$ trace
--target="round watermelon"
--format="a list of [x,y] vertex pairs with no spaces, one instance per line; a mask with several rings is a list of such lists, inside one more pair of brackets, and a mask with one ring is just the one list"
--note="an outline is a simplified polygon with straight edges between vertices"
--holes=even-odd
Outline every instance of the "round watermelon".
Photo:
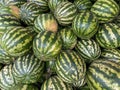
[[55,56],[56,58],[57,56],[61,50],[62,46],[62,44],[61,40],[59,36],[57,36],[57,34],[50,31],[44,31],[40,32],[34,39],[33,42],[33,49],[34,53],[36,56],[38,58],[43,61],[47,61],[54,60]]
[[42,31],[48,31],[57,32],[58,28],[58,24],[56,20],[52,14],[47,14],[49,13],[45,14],[41,14],[35,19],[34,23],[35,31],[38,33]]
[[69,83],[73,83],[77,82],[83,78],[85,77],[86,71],[86,65],[84,61],[84,59],[83,61],[80,57],[75,51],[71,50],[63,50],[65,51],[61,51],[59,55],[57,56],[57,60],[55,62],[55,70],[57,74],[64,82]]
[[26,53],[31,49],[32,45],[31,42],[32,44],[33,36],[34,36],[33,31],[30,30],[26,28],[19,26],[20,27],[15,27],[10,30],[6,31],[2,36],[0,40],[0,44],[3,50],[8,53],[9,56],[14,56],[15,57],[24,55]]
[[73,49],[77,43],[77,37],[73,32],[72,28],[70,27],[65,27],[67,28],[60,29],[58,33],[58,34],[61,38],[62,42],[62,49]]
[[66,1],[64,2],[62,2],[55,8],[54,15],[57,20],[59,24],[65,26],[71,24],[73,19],[74,19],[75,16],[77,12],[77,9],[73,3]]
[[19,83],[24,83],[28,84],[35,83],[40,79],[42,74],[43,74],[44,68],[44,63],[40,60],[35,57],[33,53],[29,53],[29,54],[19,57],[16,58],[14,63],[13,64],[13,71],[12,69],[13,76],[16,82]]
[[113,0],[97,0],[93,5],[91,8],[91,12],[96,15],[100,23],[110,22],[111,21],[119,14],[120,8],[118,4]]
[[99,27],[99,23],[95,15],[89,11],[83,11],[85,12],[78,13],[75,17],[72,23],[72,27],[73,31],[77,36],[78,37],[82,39],[89,39],[94,36],[97,31],[98,31]]
[[[89,60],[90,63],[92,61],[99,58],[101,53],[101,50],[99,44],[98,46],[98,42],[97,44],[93,39],[85,40],[87,39],[83,40],[78,40],[78,42],[75,47],[75,50],[84,58],[88,60]],[[88,63],[87,60],[86,62]]]

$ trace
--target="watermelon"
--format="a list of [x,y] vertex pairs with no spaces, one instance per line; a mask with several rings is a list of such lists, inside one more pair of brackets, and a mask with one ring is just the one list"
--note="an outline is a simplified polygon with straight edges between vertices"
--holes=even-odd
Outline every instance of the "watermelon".
[[15,83],[14,77],[12,73],[12,65],[6,65],[0,72],[0,89],[3,90],[9,90],[9,88],[15,86],[16,85],[16,81]]
[[14,63],[13,64],[13,68],[12,72],[16,82],[19,83],[24,83],[28,84],[37,82],[41,77],[41,76],[43,73],[44,67],[44,63],[40,60],[35,57],[33,53],[30,53],[23,56],[19,57],[16,58]]
[[33,42],[33,50],[36,57],[43,61],[47,61],[54,60],[54,59],[59,53],[62,47],[62,42],[59,36],[57,36],[57,34],[50,31],[44,31],[40,32],[34,39]]
[[89,0],[74,0],[74,3],[80,13],[81,12],[84,10],[90,10],[92,5],[92,2]]
[[34,22],[34,26],[36,30],[37,34],[38,33],[42,31],[46,31],[44,30],[48,31],[57,32],[58,28],[58,24],[56,20],[53,16],[54,15],[50,14],[46,13],[48,14],[41,14],[36,18]]
[[34,24],[34,21],[37,16],[41,13],[43,13],[42,9],[39,7],[40,6],[32,2],[28,2],[24,4],[23,4],[20,9],[20,18],[25,24],[30,26]]
[[28,2],[32,2],[37,4],[38,6],[39,4],[39,8],[40,7],[42,12],[48,12],[49,10],[48,4],[48,0],[27,0]]
[[120,8],[118,4],[113,0],[97,0],[93,5],[91,8],[91,12],[96,15],[100,23],[110,22],[119,14]]
[[102,25],[101,24],[101,29],[97,32],[95,36],[96,36],[96,40],[101,47],[108,49],[118,48],[120,45],[120,28],[117,24],[113,23],[106,23]]
[[106,60],[102,59],[99,59],[95,61],[91,63],[91,64],[88,69],[87,76],[87,83],[90,89],[91,90],[120,90],[120,64],[116,62],[105,59]]
[[48,0],[48,5],[52,13],[53,11],[53,14],[55,10],[58,5],[63,2],[67,1],[69,0]]
[[82,40],[78,40],[78,42],[75,47],[75,50],[84,58],[89,60],[90,63],[92,61],[99,58],[101,53],[101,50],[99,44],[98,46],[98,42],[97,44],[93,39],[89,39],[89,40],[84,39]]
[[0,4],[0,14],[8,14],[13,15],[18,18],[19,18],[19,8],[16,6],[9,6]]
[[73,3],[66,1],[64,2],[62,2],[55,8],[54,15],[57,20],[59,24],[65,26],[71,24],[73,19],[74,19],[75,16],[77,12],[77,9]]
[[9,30],[10,30],[15,27],[17,26],[21,26],[20,22],[19,21],[15,16],[8,14],[0,14],[0,38],[3,34],[4,33]]
[[[74,83],[72,83],[73,87],[75,87],[79,88],[85,85],[86,83],[86,77],[85,77],[80,80]],[[81,90],[81,89],[80,88],[80,90]]]
[[16,27],[11,30],[6,31],[2,36],[0,40],[0,43],[3,50],[8,53],[9,56],[14,56],[15,57],[24,55],[26,53],[31,49],[32,45],[33,44],[31,44],[33,39],[33,35],[34,35],[32,31],[27,29],[23,27],[19,27],[21,26],[17,27]]
[[80,57],[75,51],[71,50],[63,50],[65,51],[61,51],[59,55],[57,56],[57,60],[55,62],[55,70],[57,74],[64,82],[69,83],[73,83],[77,82],[83,78],[85,77],[86,73],[86,65],[84,61],[84,59],[83,61]]
[[71,86],[65,83],[57,76],[53,76],[48,79],[49,80],[44,81],[44,82],[41,87],[41,90],[73,90]]
[[14,5],[19,7],[23,4],[27,2],[27,0],[0,0],[0,4],[4,5],[5,6],[10,6]]
[[120,62],[120,50],[118,49],[103,49],[101,53],[101,56],[100,57],[108,60],[112,60],[118,62]]
[[0,45],[0,63],[5,64],[9,64],[13,62],[15,60],[14,57],[10,57],[7,52],[4,51]]
[[60,30],[59,29],[59,34],[58,34],[61,38],[62,42],[63,46],[62,44],[62,49],[73,49],[77,43],[77,37],[73,32],[72,28],[71,27],[67,27],[65,28],[64,28]]
[[89,39],[94,36],[94,34],[98,31],[99,27],[99,23],[95,15],[89,11],[85,11],[81,13],[79,13],[77,14],[72,23],[73,32],[77,35],[77,37],[81,38],[82,39]]

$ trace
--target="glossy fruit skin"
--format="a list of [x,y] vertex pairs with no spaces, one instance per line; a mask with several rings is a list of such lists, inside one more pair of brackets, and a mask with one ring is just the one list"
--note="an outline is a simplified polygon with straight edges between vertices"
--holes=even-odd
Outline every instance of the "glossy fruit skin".
[[56,8],[54,12],[54,15],[57,20],[59,24],[65,26],[71,24],[73,19],[74,19],[75,16],[77,12],[77,9],[73,3],[66,1],[65,2],[61,2]]
[[47,61],[54,60],[54,57],[55,59],[60,52],[62,47],[62,42],[60,38],[60,37],[57,36],[57,34],[50,31],[43,31],[41,32],[34,38],[33,43],[33,50],[36,57],[43,61]]
[[77,14],[72,23],[72,27],[73,31],[77,36],[78,37],[82,39],[89,39],[93,37],[98,30],[99,28],[99,23],[95,15],[92,13],[88,11],[83,11],[85,12],[79,13]]
[[117,89],[119,90],[120,88],[120,82],[119,84],[120,80],[119,78],[120,70],[120,64],[114,61],[112,61],[105,59],[99,59],[95,61],[91,63],[91,64],[88,69],[87,76],[87,83],[90,89],[91,90],[99,90],[97,89],[102,90],[113,90]]
[[55,70],[57,74],[64,82],[69,83],[73,83],[77,82],[83,78],[84,78],[84,77],[86,73],[86,65],[84,61],[84,59],[83,61],[80,57],[75,51],[71,50],[63,50],[65,51],[61,51],[61,53],[57,56],[57,60],[55,62]]
[[97,0],[93,5],[91,8],[91,12],[96,15],[100,23],[103,23],[112,21],[119,13],[120,8],[118,4],[113,0]]

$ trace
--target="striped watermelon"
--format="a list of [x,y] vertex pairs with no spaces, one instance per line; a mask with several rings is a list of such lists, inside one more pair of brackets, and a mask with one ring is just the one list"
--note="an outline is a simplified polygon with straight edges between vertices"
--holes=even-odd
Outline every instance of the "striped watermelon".
[[25,28],[21,27],[16,27],[12,29],[5,32],[2,36],[0,40],[1,48],[2,46],[3,50],[9,54],[9,56],[16,56],[14,57],[19,56],[23,55],[29,51],[32,46],[32,44],[31,44],[33,39],[33,35],[35,34],[31,33],[33,32]]
[[0,5],[0,14],[8,14],[13,15],[18,18],[19,18],[19,8],[16,6],[5,6],[1,4]]
[[48,5],[51,11],[54,12],[56,8],[59,4],[63,2],[67,1],[69,0],[48,0]]
[[118,62],[120,62],[120,50],[118,49],[103,49],[101,53],[101,58],[104,58],[108,60],[112,60]]
[[83,39],[89,39],[94,36],[94,34],[98,31],[99,25],[97,18],[96,19],[95,15],[88,11],[85,11],[81,13],[78,13],[76,17],[74,19],[72,23],[73,32],[80,38]]
[[62,47],[64,49],[73,49],[75,46],[77,42],[77,37],[73,32],[72,28],[71,27],[67,27],[65,28],[64,28],[59,31],[59,35],[61,38],[63,44]]
[[12,71],[12,65],[8,65],[4,67],[0,72],[0,89],[3,90],[9,90],[9,88],[15,86],[16,84],[16,83],[13,76]]
[[36,4],[31,2],[26,2],[28,3],[23,4],[20,9],[20,18],[25,24],[29,25],[33,25],[34,23],[35,18],[41,13],[43,13],[41,7],[40,9],[39,5]]
[[96,40],[99,44],[101,47],[109,49],[112,48],[116,48],[120,46],[120,27],[114,23],[105,23],[107,24],[103,24],[101,29],[97,32],[96,36]]
[[27,84],[29,85],[25,84],[18,84],[13,87],[9,88],[9,90],[39,90],[38,87],[32,84]]
[[[79,88],[85,85],[86,83],[86,77],[83,78],[77,82],[73,83],[72,82],[73,87],[75,87]],[[80,88],[80,90],[81,90],[81,89]]]
[[118,4],[113,0],[97,0],[91,8],[91,12],[96,15],[100,23],[110,22],[111,21],[119,14],[120,8]]
[[92,63],[89,67],[87,74],[87,83],[90,89],[91,90],[120,90],[120,64],[116,62],[112,61],[105,59],[107,60],[100,59],[102,60],[97,60]]
[[73,90],[71,86],[65,83],[57,76],[53,76],[51,77],[42,84],[41,89],[42,90]]
[[53,16],[52,14],[41,14],[35,19],[34,24],[35,29],[36,27],[36,32],[38,33],[42,31],[46,31],[44,30],[48,31],[57,32],[58,28],[58,24],[56,20]]
[[79,40],[76,46],[75,45],[75,50],[84,58],[89,60],[90,63],[91,61],[96,59],[99,58],[100,54],[101,54],[101,50],[99,45],[92,39],[88,39],[90,40]]
[[63,25],[63,26],[71,24],[73,19],[74,19],[75,15],[76,15],[77,9],[73,3],[67,1],[65,2],[61,2],[56,8],[54,12],[54,16],[55,16],[59,24]]
[[48,0],[26,0],[29,2],[33,2],[40,6],[42,12],[47,12],[49,9],[48,4]]
[[77,7],[79,12],[83,11],[84,10],[90,10],[92,5],[92,2],[89,0],[74,0],[74,3],[76,7]]
[[24,83],[28,84],[37,82],[40,78],[43,73],[44,67],[44,63],[42,62],[38,59],[31,53],[28,54],[17,58],[16,59],[13,65],[13,69],[12,72],[13,70],[13,75],[15,79],[16,82],[19,83]]
[[75,51],[71,50],[64,50],[66,51],[61,51],[61,53],[57,56],[57,60],[55,62],[55,70],[57,74],[64,82],[69,83],[73,83],[77,82],[83,78],[85,77],[86,71],[86,65],[84,61],[84,59],[83,61],[80,57]]
[[62,45],[62,43],[60,37],[56,35],[57,34],[50,31],[43,31],[41,32],[34,38],[33,43],[33,49],[34,53],[38,59],[39,57],[40,60],[47,61],[54,60],[54,59],[59,53],[61,49]]
[[5,6],[10,6],[14,5],[19,7],[23,4],[27,2],[27,0],[0,0],[0,4],[4,5]]
[[0,14],[0,38],[3,34],[4,33],[9,30],[10,30],[14,27],[20,26],[21,25],[19,21],[15,16],[8,14]]
[[0,63],[7,64],[9,64],[13,62],[14,61],[14,57],[10,57],[7,52],[4,51],[1,47],[0,45]]

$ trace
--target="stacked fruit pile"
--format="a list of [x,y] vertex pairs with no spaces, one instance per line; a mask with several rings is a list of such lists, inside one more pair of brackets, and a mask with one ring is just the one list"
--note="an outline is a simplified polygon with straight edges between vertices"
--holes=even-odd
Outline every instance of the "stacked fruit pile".
[[120,8],[120,0],[58,0],[4,0],[0,0],[0,70],[0,89],[3,90],[78,90],[120,90],[120,49],[119,51],[120,43],[120,14],[119,16]]

